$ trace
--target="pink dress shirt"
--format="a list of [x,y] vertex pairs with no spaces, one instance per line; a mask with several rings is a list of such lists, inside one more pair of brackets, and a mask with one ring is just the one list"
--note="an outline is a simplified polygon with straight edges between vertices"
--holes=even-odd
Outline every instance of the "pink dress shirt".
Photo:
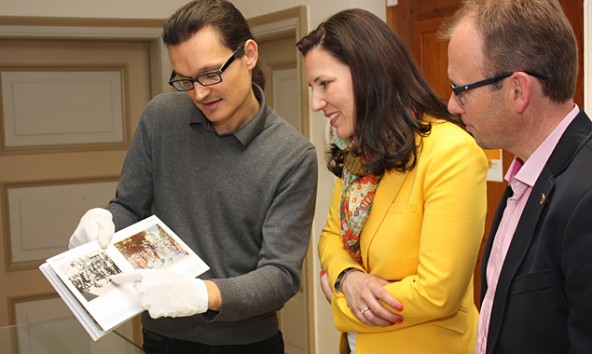
[[497,284],[505,258],[524,208],[534,185],[546,163],[561,137],[569,125],[580,111],[577,105],[570,112],[557,126],[545,140],[525,162],[515,158],[506,174],[505,178],[513,192],[512,196],[508,198],[498,229],[495,235],[486,270],[487,291],[481,305],[475,354],[486,354],[488,332],[492,306]]

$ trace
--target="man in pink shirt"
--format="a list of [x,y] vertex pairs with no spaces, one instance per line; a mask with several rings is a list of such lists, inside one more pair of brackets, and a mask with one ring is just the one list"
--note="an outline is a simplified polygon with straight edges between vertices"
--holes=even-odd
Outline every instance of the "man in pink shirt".
[[465,0],[450,24],[442,31],[449,40],[448,55],[449,61],[448,72],[453,92],[448,103],[448,111],[461,115],[466,127],[483,149],[505,149],[516,156],[506,176],[508,186],[496,213],[483,258],[481,308],[475,353],[518,353],[523,354],[592,353],[592,122],[573,100],[577,71],[577,43],[570,24],[557,0]]

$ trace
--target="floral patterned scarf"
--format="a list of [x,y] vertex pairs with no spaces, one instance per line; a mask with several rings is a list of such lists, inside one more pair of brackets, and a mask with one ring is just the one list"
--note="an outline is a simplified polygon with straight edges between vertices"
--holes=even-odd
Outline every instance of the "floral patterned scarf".
[[362,265],[362,260],[360,252],[360,237],[361,231],[369,215],[372,205],[380,177],[370,173],[364,165],[362,158],[352,153],[351,149],[353,142],[352,138],[346,139],[341,139],[332,128],[331,133],[332,142],[344,152],[344,165],[341,179],[342,183],[342,194],[340,204],[340,231],[344,246],[353,259]]

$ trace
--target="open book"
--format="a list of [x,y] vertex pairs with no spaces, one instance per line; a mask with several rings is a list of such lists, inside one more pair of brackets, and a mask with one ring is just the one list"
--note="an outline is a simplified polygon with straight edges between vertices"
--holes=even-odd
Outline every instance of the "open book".
[[196,277],[210,269],[182,240],[157,217],[153,215],[114,234],[111,244],[103,250],[95,240],[47,259],[39,268],[89,334],[95,341],[125,322],[143,311],[132,283],[119,286],[111,282],[112,275],[137,269],[165,269],[185,276]]

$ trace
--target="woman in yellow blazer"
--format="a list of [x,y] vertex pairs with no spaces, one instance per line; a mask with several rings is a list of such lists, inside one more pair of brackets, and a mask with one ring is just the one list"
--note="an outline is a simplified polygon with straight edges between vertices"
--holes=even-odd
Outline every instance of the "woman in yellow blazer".
[[307,79],[312,91],[312,109],[323,113],[331,121],[332,143],[328,167],[337,177],[327,221],[318,246],[323,272],[321,279],[326,296],[330,299],[336,326],[345,335],[340,352],[361,354],[400,353],[449,353],[454,354],[473,353],[478,313],[473,300],[473,272],[483,234],[486,209],[486,157],[471,136],[464,130],[457,116],[450,116],[441,100],[429,87],[412,58],[399,39],[382,20],[366,11],[355,9],[334,14],[296,44],[304,56]]

